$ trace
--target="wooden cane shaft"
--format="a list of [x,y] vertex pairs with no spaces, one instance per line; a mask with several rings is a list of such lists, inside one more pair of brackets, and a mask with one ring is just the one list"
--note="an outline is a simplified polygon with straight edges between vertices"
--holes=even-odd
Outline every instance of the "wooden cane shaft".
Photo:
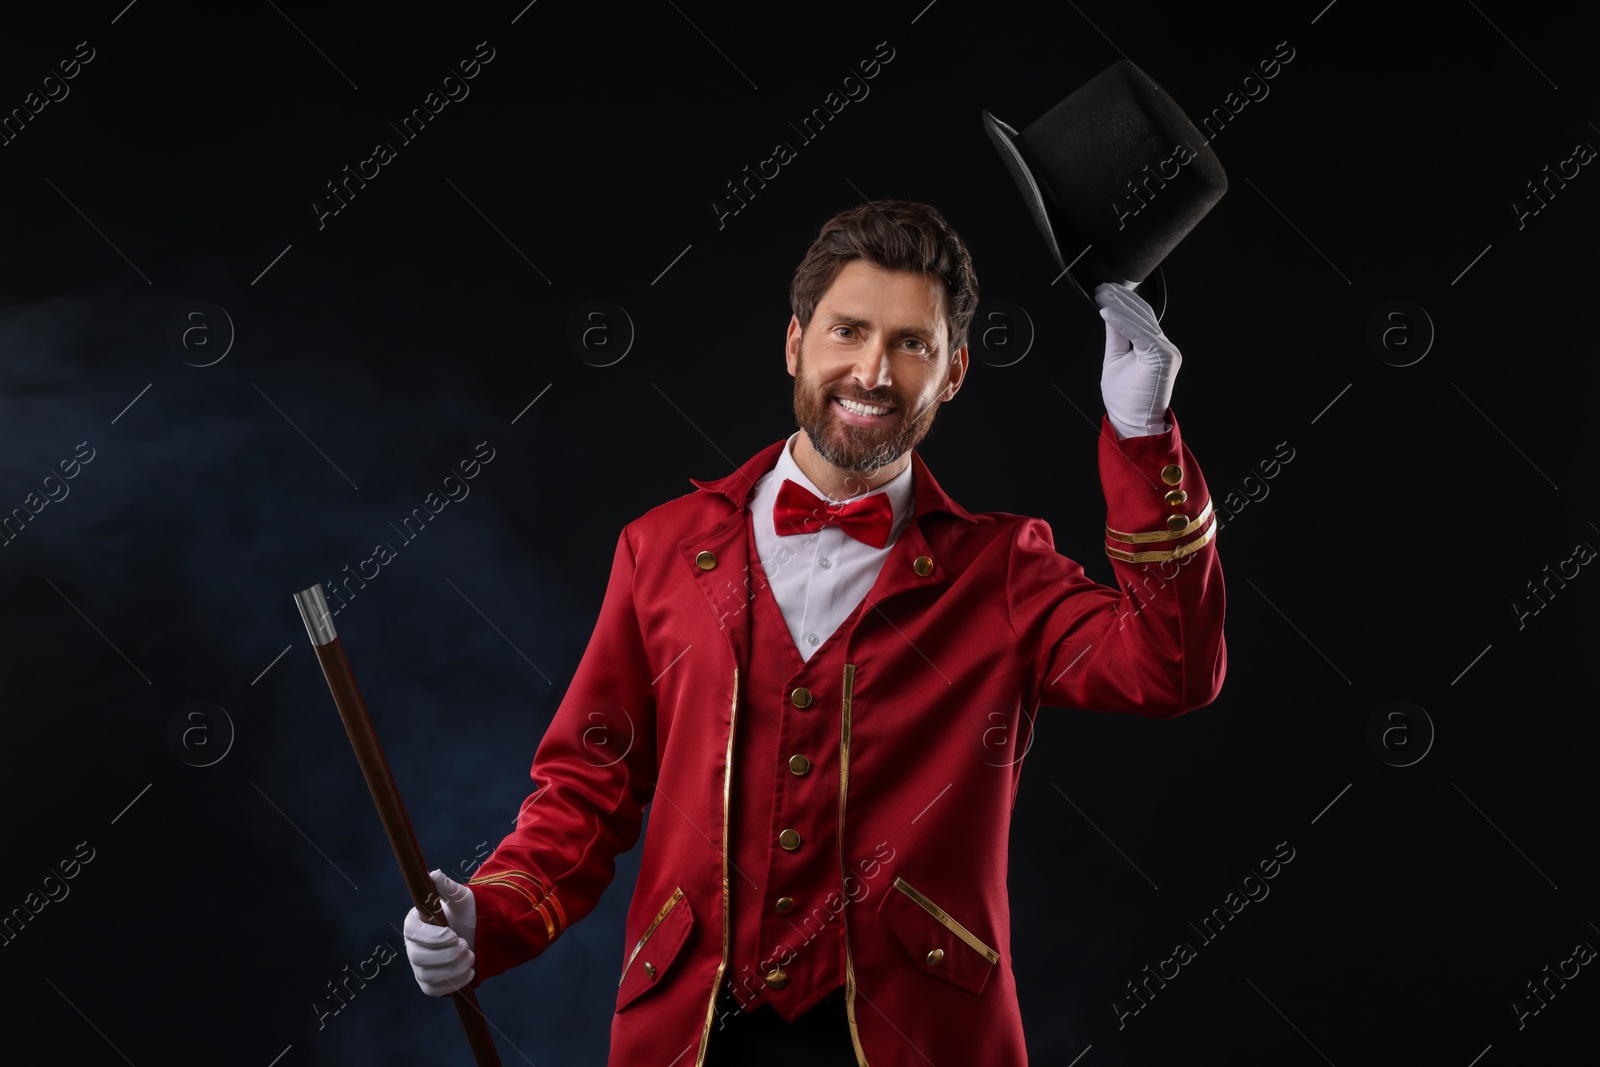
[[[442,906],[415,835],[340,640],[336,638],[329,643],[313,646],[409,893],[422,919],[432,925],[447,926]],[[474,991],[469,987],[450,994],[479,1067],[501,1067],[489,1032],[487,1020],[479,1008]]]
[[327,645],[317,646],[315,650],[327,679],[337,708],[411,898],[423,917],[433,925],[445,925],[442,909],[418,843],[340,641],[336,639]]

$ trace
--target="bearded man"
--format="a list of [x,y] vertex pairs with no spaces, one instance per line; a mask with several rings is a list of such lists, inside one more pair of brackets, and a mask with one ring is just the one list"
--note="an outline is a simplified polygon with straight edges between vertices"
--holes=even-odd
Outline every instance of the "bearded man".
[[424,992],[440,996],[534,958],[591,910],[614,875],[614,857],[636,844],[647,804],[653,811],[627,919],[608,1062],[615,1067],[819,1064],[906,1067],[932,1062],[1020,1067],[1028,1062],[1012,970],[1007,882],[1009,825],[1022,759],[995,760],[993,739],[1026,736],[1040,705],[1172,717],[1214,701],[1225,675],[1224,592],[1209,491],[1168,404],[1181,357],[1133,286],[1105,283],[1094,291],[1106,329],[1098,458],[1115,587],[1098,584],[1054,547],[1050,526],[1036,517],[965,510],[941,489],[914,448],[964,383],[978,285],[964,242],[931,206],[876,200],[829,219],[794,274],[785,350],[798,429],[734,470],[648,512],[622,529],[597,627],[531,765],[536,790],[523,804],[516,826],[464,887],[434,872],[450,926],[430,927],[412,910],[405,923],[408,954]]

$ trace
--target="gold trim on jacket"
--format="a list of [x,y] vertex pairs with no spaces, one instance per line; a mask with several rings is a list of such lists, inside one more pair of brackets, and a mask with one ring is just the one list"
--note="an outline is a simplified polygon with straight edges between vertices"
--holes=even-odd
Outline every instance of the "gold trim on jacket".
[[632,963],[649,939],[666,916],[683,898],[684,894],[681,886],[675,888],[673,892],[640,937],[631,951],[626,961],[618,983],[619,989],[625,980]]
[[[848,879],[849,871],[844,858],[845,820],[849,765],[849,756],[855,664],[845,663],[843,670],[841,717],[838,825],[837,839],[842,877]],[[868,1067],[868,1062],[859,1037],[855,1006],[856,988],[849,939],[849,925],[847,916],[842,910],[839,917],[844,924],[846,1009],[849,1028],[859,1067]]]
[[983,956],[992,964],[998,963],[1000,958],[998,952],[988,946],[921,892],[917,890],[902,878],[897,876],[893,886],[919,905],[965,943]]
[[1106,546],[1105,551],[1108,556],[1121,561],[1138,563],[1167,561],[1182,558],[1195,552],[1213,540],[1219,528],[1214,522],[1203,535],[1169,550],[1154,550],[1130,552]]
[[736,665],[733,675],[733,692],[725,760],[723,791],[723,819],[721,848],[722,866],[722,953],[710,993],[694,1067],[703,1067],[708,1048],[712,1022],[715,1016],[716,1003],[721,981],[727,965],[730,943],[729,825],[731,781],[739,690],[739,671]]

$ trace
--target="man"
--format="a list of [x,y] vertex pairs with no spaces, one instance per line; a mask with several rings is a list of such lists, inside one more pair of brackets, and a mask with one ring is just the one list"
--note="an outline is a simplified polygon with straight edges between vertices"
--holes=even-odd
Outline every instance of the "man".
[[650,511],[623,529],[596,631],[531,765],[537,790],[467,888],[435,872],[450,927],[431,927],[407,915],[407,950],[423,990],[437,996],[526,962],[592,909],[614,873],[614,857],[637,841],[645,804],[655,802],[630,910],[608,1061],[613,1065],[824,1064],[1026,1064],[1013,972],[1006,883],[1008,824],[1020,777],[1020,754],[995,757],[1026,734],[1040,704],[1171,717],[1213,701],[1225,675],[1224,596],[1209,494],[1167,403],[1181,355],[1131,288],[1105,284],[1095,291],[1107,329],[1099,467],[1107,502],[1106,546],[1121,589],[1100,585],[1055,550],[1047,523],[1011,513],[969,513],[944,494],[913,449],[964,382],[978,285],[964,243],[932,207],[877,200],[830,219],[794,275],[786,351],[799,430],[720,478]]

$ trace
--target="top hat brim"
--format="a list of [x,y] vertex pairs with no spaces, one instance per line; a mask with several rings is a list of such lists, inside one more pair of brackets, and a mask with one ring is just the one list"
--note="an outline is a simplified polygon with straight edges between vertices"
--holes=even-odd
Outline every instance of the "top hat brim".
[[1066,270],[1069,263],[1064,257],[1040,187],[1016,143],[1017,131],[993,115],[987,109],[983,109],[982,116],[986,132],[1023,195],[1025,202],[1053,257],[1061,269]]
[[[1044,192],[1019,147],[1017,131],[984,108],[982,114],[985,131],[1014,180],[1053,258],[1061,269],[1084,296],[1092,300],[1088,290],[1074,274],[1071,264],[1076,263],[1077,255],[1070,261],[1063,255],[1062,240],[1071,237],[1071,227],[1055,222]],[[1164,315],[1167,295],[1164,272],[1158,267],[1151,280],[1152,284],[1148,292],[1141,295],[1151,303],[1159,319]],[[1116,279],[1124,284],[1138,286],[1124,279]]]

